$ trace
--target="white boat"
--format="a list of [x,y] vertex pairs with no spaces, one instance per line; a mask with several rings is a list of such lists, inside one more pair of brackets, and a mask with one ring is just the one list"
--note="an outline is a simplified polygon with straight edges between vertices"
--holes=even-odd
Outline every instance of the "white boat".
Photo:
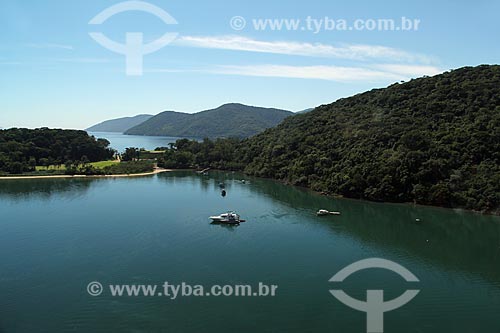
[[209,217],[212,221],[214,223],[221,223],[234,224],[238,224],[242,222],[245,222],[245,220],[241,219],[239,215],[237,213],[230,211],[232,212],[223,213],[219,215],[215,216],[211,216]]
[[325,209],[320,209],[317,213],[318,216],[331,215],[340,215],[340,212],[324,210]]
[[196,172],[199,174],[206,175],[208,175],[208,170],[209,172],[210,168],[206,168],[204,169]]

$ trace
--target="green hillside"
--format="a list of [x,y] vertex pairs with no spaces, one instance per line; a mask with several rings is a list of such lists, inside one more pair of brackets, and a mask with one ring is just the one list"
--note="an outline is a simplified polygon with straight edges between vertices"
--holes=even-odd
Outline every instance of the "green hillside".
[[138,135],[173,136],[184,137],[208,138],[225,137],[238,137],[242,138],[254,135],[270,127],[275,126],[293,113],[288,111],[276,109],[249,106],[233,103],[223,105],[215,109],[189,114],[169,111],[164,112],[125,132],[125,134]]
[[[463,68],[432,77],[426,77],[360,94],[318,107],[311,112],[290,117],[278,126],[241,142],[220,141],[191,144],[182,143],[183,149],[166,154],[165,163],[175,163],[182,157],[185,165],[188,158],[193,165],[240,169],[251,175],[273,178],[327,193],[376,201],[409,202],[449,207],[463,207],[469,209],[499,213],[500,187],[500,65],[484,65]],[[203,154],[203,145],[211,145],[212,154]]]
[[185,113],[170,111],[165,111],[149,119],[144,122],[133,127],[126,131],[125,130],[125,134],[132,135],[140,135],[163,136],[161,135],[170,136],[168,135],[175,136],[170,134],[178,131],[178,126],[185,126],[185,120],[189,119],[189,114]]

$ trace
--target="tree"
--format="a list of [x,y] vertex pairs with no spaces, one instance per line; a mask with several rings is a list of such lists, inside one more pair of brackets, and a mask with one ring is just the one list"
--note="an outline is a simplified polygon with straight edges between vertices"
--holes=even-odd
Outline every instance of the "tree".
[[121,159],[124,161],[131,161],[139,158],[140,151],[138,148],[134,148],[130,147],[128,148],[126,148],[125,152],[122,154]]

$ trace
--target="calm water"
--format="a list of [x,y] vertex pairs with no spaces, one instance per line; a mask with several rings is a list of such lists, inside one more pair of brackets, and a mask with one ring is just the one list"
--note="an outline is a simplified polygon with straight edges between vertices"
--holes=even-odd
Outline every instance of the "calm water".
[[[379,257],[397,261],[419,277],[421,293],[404,307],[385,314],[385,332],[500,332],[500,223],[499,218],[441,209],[330,199],[270,181],[247,178],[250,183],[242,184],[238,174],[212,173],[205,178],[185,171],[149,177],[124,179],[0,181],[0,332],[279,332],[365,332],[366,314],[348,308],[329,294],[329,289],[342,289],[355,298],[364,299],[366,289],[384,289],[386,299],[391,299],[414,287],[393,273],[378,268],[352,274],[341,286],[328,282],[331,276],[347,265],[361,259]],[[97,297],[88,296],[85,288],[91,280],[105,284],[160,284],[164,282],[211,285],[268,283],[279,285],[276,297],[186,297],[173,300],[163,297],[111,297],[109,292]],[[209,224],[207,216],[233,208],[249,221],[236,228]],[[318,217],[313,213],[320,208],[342,211],[342,216]],[[223,179],[229,195],[220,197],[218,184]],[[420,226],[412,223],[417,217],[424,221]]]
[[155,136],[147,136],[125,135],[121,133],[103,132],[89,132],[89,134],[94,136],[97,138],[104,138],[110,141],[110,146],[119,152],[124,152],[126,148],[131,147],[144,148],[148,150],[153,150],[158,147],[168,147],[168,143],[173,143],[180,138],[175,137]]

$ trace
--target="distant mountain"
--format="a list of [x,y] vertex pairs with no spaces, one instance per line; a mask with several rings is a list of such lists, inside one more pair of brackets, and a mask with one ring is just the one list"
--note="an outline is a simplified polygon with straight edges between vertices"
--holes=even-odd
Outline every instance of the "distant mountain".
[[295,114],[300,114],[307,113],[315,109],[313,108],[309,108],[307,109],[295,112]]
[[165,111],[147,120],[142,123],[135,126],[126,131],[125,130],[125,134],[132,135],[143,135],[160,136],[164,135],[169,136],[169,133],[173,133],[178,131],[178,127],[182,126],[186,126],[187,119],[190,117],[190,114],[172,111]]
[[86,129],[86,131],[93,132],[116,132],[123,133],[129,129],[144,122],[154,116],[152,115],[141,114],[143,115],[139,115],[132,117],[126,117],[115,119],[105,121],[93,126]]
[[293,112],[278,109],[257,107],[249,106],[241,104],[232,103],[226,104],[214,109],[191,114],[169,111],[163,112],[126,131],[125,134],[134,135],[169,136],[207,138],[228,137],[236,137],[243,138],[252,136],[278,124],[286,118],[294,114]]

